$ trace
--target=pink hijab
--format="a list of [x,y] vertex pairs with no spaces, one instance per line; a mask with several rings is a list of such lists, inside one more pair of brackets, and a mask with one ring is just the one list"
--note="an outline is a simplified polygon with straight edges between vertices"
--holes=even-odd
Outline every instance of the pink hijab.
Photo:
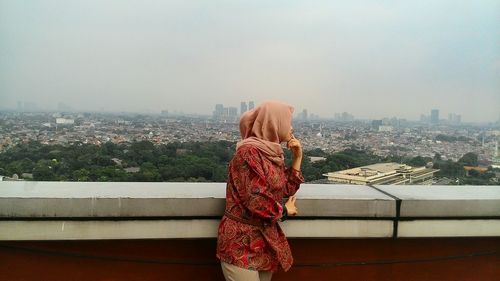
[[271,161],[279,165],[284,165],[283,150],[280,143],[284,141],[291,129],[292,117],[294,108],[287,104],[275,101],[266,101],[254,109],[246,112],[240,117],[240,131],[242,140],[237,143],[237,149],[244,145],[252,145],[258,148]]

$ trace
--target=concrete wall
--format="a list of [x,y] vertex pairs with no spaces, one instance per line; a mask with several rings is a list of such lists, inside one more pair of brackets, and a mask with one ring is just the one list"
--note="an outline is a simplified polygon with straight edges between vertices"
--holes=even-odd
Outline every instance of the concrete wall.
[[[105,239],[216,238],[217,223],[224,211],[225,201],[225,183],[97,183],[65,182],[1,182],[0,187],[0,240],[64,240]],[[413,237],[475,237],[500,236],[500,187],[474,186],[460,187],[438,186],[381,186],[319,185],[303,184],[297,194],[297,205],[300,211],[299,215],[281,224],[289,238],[324,238]]]
[[[27,280],[223,280],[215,252],[217,226],[224,209],[225,183],[106,183],[43,182],[0,182],[0,280],[18,281]],[[277,272],[273,280],[463,280],[498,280],[500,271],[500,187],[392,186],[304,185],[297,194],[300,215],[281,224],[289,239],[295,262],[290,272]]]

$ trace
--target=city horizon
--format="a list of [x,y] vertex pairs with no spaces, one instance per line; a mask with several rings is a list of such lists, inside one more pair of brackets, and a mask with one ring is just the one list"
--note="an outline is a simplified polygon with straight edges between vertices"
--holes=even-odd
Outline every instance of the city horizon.
[[[156,110],[152,109],[141,109],[143,110],[126,109],[122,110],[118,109],[112,109],[96,108],[92,109],[86,108],[76,108],[67,104],[62,104],[64,108],[61,108],[61,103],[52,107],[40,107],[37,103],[31,102],[21,102],[21,108],[19,102],[16,106],[6,107],[4,104],[0,106],[0,111],[35,112],[50,112],[79,113],[90,112],[88,113],[133,114],[163,115],[178,116],[190,116],[213,117],[215,106],[219,104],[229,107],[237,108],[238,117],[241,113],[240,104],[214,103],[212,106],[208,106],[206,110],[202,112],[198,112],[186,110],[173,109],[173,110],[165,108]],[[462,120],[458,123],[481,124],[500,123],[500,114],[496,119],[488,120],[468,120],[459,112],[444,112],[437,108],[431,108],[426,112],[422,112],[417,116],[408,117],[397,115],[390,115],[373,117],[358,115],[351,111],[347,110],[341,110],[333,112],[326,116],[318,114],[307,108],[299,108],[295,107],[294,118],[300,119],[304,109],[311,117],[308,119],[319,120],[334,120],[339,118],[335,115],[346,113],[352,116],[354,120],[379,120],[383,119],[394,118],[411,121],[423,121],[421,117],[425,117],[429,120],[425,121],[430,123],[431,114],[432,110],[437,109],[440,121],[448,121],[451,116],[458,116]],[[29,108],[23,108],[26,103]],[[260,104],[256,101],[255,106]],[[249,101],[240,101],[248,103]]]

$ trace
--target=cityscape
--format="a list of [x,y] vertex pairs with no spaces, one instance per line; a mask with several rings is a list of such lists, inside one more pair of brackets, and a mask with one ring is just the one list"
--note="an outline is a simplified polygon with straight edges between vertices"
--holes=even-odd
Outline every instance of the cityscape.
[[[109,141],[117,144],[135,141],[148,140],[158,144],[164,144],[172,142],[201,141],[214,141],[219,140],[236,141],[240,139],[238,124],[240,113],[255,108],[255,101],[241,102],[240,107],[215,104],[212,116],[204,115],[169,113],[166,109],[157,114],[126,113],[82,112],[68,112],[69,107],[60,102],[56,112],[36,111],[35,103],[19,104],[18,110],[0,111],[0,120],[2,133],[0,137],[0,152],[18,144],[32,140],[39,141],[43,144],[70,144],[76,142],[89,143],[98,145]],[[411,157],[420,156],[431,157],[438,153],[445,159],[457,160],[468,151],[478,154],[480,164],[487,166],[493,163],[497,144],[500,137],[500,120],[486,124],[462,123],[460,114],[450,113],[447,118],[441,118],[439,109],[432,109],[429,115],[422,114],[420,120],[412,121],[396,117],[371,120],[357,119],[349,112],[335,113],[334,118],[326,119],[302,109],[294,113],[294,129],[296,137],[302,141],[305,151],[318,148],[328,152],[337,152],[353,146],[368,150],[379,156],[387,156],[392,154]]]
[[[136,142],[147,141],[157,145],[164,145],[172,143],[228,141],[234,143],[240,139],[238,123],[241,114],[256,107],[254,101],[242,101],[239,107],[214,104],[212,116],[201,115],[170,113],[165,109],[157,114],[85,112],[73,112],[64,104],[59,104],[60,111],[54,112],[35,111],[32,104],[19,103],[18,110],[4,111],[0,112],[0,154],[18,145],[36,141],[43,145],[58,145],[69,146],[79,143],[100,146],[108,142],[118,145],[128,145]],[[372,120],[361,120],[347,112],[335,113],[334,118],[326,119],[302,109],[295,112],[293,124],[295,135],[302,143],[305,151],[319,150],[332,154],[355,148],[381,158],[406,159],[420,157],[429,159],[439,155],[441,160],[457,161],[467,153],[477,154],[477,166],[484,168],[500,168],[500,160],[498,148],[500,137],[500,126],[498,122],[485,125],[465,123],[461,120],[460,114],[450,113],[447,118],[440,118],[440,109],[432,109],[427,116],[423,113],[419,121],[412,121],[395,117]]]
[[[0,0],[0,281],[67,281],[109,280],[150,281],[233,280],[440,281],[500,281],[500,1],[200,1]],[[267,142],[277,133],[281,144]]]

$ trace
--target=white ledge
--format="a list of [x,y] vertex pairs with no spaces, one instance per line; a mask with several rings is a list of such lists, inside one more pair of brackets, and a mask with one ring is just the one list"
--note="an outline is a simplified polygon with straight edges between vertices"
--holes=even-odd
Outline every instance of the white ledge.
[[[202,238],[216,238],[219,220],[213,219],[192,219],[188,220],[166,220],[144,221],[133,220],[121,221],[0,221],[0,240],[90,240],[123,239],[175,239]],[[341,238],[354,237],[361,238],[392,237],[392,221],[356,220],[298,220],[280,223],[288,238]]]
[[[46,182],[0,182],[0,240],[50,240],[200,238],[216,238],[219,219],[223,213],[225,205],[225,183],[130,183]],[[461,187],[439,186],[385,186],[319,185],[303,184],[297,194],[300,216],[280,224],[289,238],[304,238],[437,237],[500,236],[500,186],[473,186]]]

